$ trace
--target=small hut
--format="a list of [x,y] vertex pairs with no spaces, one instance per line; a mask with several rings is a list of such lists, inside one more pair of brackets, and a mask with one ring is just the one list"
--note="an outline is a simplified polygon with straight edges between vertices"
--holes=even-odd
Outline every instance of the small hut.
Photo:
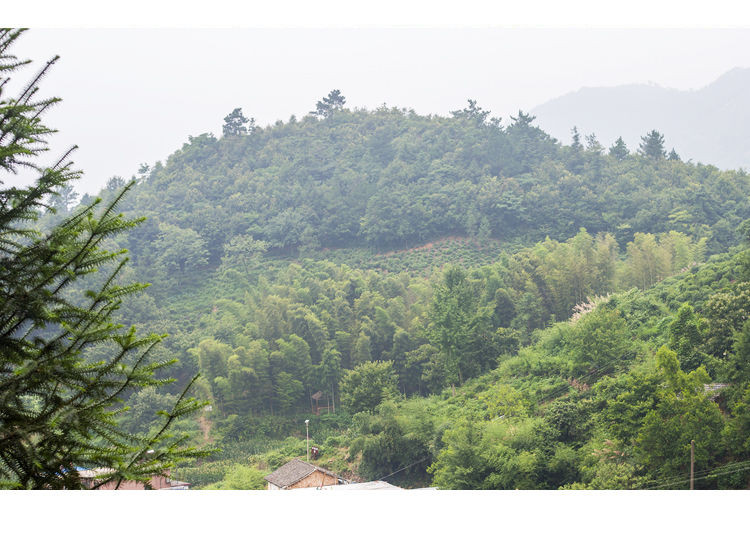
[[286,490],[310,487],[321,487],[346,483],[344,479],[331,471],[297,459],[293,459],[276,470],[264,478],[268,483],[268,490]]
[[[330,398],[324,395],[321,391],[317,391],[317,392],[310,396],[315,401],[315,405],[312,409],[313,414],[319,415],[323,412],[330,412],[331,410]],[[321,407],[319,403],[324,397],[326,400],[326,404]]]

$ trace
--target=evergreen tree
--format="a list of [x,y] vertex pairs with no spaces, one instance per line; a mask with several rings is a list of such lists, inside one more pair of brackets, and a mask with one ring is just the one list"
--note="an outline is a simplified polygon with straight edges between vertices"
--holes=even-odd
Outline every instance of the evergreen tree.
[[597,179],[601,177],[601,173],[604,165],[604,160],[602,156],[604,149],[600,142],[598,140],[595,134],[586,135],[586,149],[587,165],[591,168],[592,174]]
[[112,176],[107,182],[105,186],[105,190],[112,192],[116,192],[120,190],[126,186],[127,182],[121,177],[117,176]]
[[342,109],[346,102],[345,98],[338,89],[334,89],[323,99],[317,102],[315,111],[309,112],[312,114],[324,118],[330,117],[334,112]]
[[241,108],[236,108],[224,118],[224,124],[222,128],[224,136],[238,136],[247,134],[254,128],[255,120],[253,119],[247,119],[243,114]]
[[624,160],[629,154],[629,151],[622,137],[618,137],[614,144],[610,147],[609,151],[609,155],[620,161]]
[[576,126],[571,129],[572,141],[571,148],[574,152],[579,153],[583,152],[583,147],[580,134]]
[[68,213],[75,203],[79,196],[71,184],[65,184],[58,189],[56,195],[51,201],[51,206],[58,212],[64,214]]
[[590,134],[585,137],[586,143],[586,151],[598,156],[602,153],[603,149],[601,144],[594,133]]
[[570,152],[567,164],[567,169],[575,174],[579,174],[583,171],[584,163],[583,155],[584,149],[578,129],[574,126],[571,131],[572,137],[572,142],[570,148]]
[[[104,207],[98,199],[45,232],[33,228],[40,212],[53,206],[79,175],[67,160],[72,148],[52,166],[38,166],[32,160],[47,149],[44,138],[53,131],[42,124],[40,115],[60,99],[38,99],[38,83],[58,58],[52,58],[16,96],[9,95],[10,74],[31,62],[18,60],[9,50],[22,31],[5,29],[0,30],[0,165],[3,169],[0,194],[0,488],[81,488],[76,466],[110,468],[98,484],[126,479],[148,481],[153,474],[162,474],[179,459],[200,454],[184,444],[185,438],[167,433],[174,420],[198,409],[202,404],[186,397],[189,385],[165,417],[162,425],[149,434],[130,434],[116,423],[121,397],[134,389],[167,383],[155,377],[155,372],[171,362],[151,362],[149,355],[164,336],[137,336],[134,328],[124,329],[112,320],[123,298],[145,288],[143,284],[118,285],[118,278],[125,264],[124,251],[105,251],[102,243],[139,223],[114,212],[130,185],[124,188]],[[81,281],[86,275],[115,263],[99,289],[83,291]],[[15,187],[7,180],[14,176],[35,182],[29,187]]]
[[638,150],[641,155],[655,160],[662,159],[667,155],[664,146],[664,135],[655,130],[653,130],[645,136],[641,137],[641,143]]
[[490,115],[490,111],[482,109],[478,104],[476,100],[468,99],[468,106],[461,110],[451,111],[451,115],[456,118],[460,118],[472,121],[479,125],[484,125]]

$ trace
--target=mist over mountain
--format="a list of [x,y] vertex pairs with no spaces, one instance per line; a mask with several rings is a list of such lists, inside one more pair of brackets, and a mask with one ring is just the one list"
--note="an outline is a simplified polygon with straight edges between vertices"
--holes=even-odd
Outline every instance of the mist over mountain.
[[608,146],[621,135],[631,151],[636,150],[642,136],[654,128],[664,134],[667,149],[674,148],[684,160],[712,164],[725,169],[746,168],[750,166],[750,76],[750,68],[734,68],[709,85],[697,90],[675,90],[652,84],[635,84],[610,87],[586,87],[547,102],[531,110],[539,127],[566,143],[570,143],[571,128],[576,125],[582,134],[595,133],[601,142]]

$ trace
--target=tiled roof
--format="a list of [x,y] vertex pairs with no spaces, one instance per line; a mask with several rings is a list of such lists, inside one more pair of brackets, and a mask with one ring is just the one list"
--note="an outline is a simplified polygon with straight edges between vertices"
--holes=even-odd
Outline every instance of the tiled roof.
[[279,488],[284,488],[294,484],[311,474],[315,471],[319,471],[328,475],[338,478],[336,474],[318,466],[313,465],[298,459],[294,459],[263,478]]
[[312,487],[296,489],[294,490],[308,490],[306,491],[315,490],[332,490],[336,491],[357,490],[404,490],[399,487],[390,484],[384,481],[369,481],[371,482],[355,483],[340,485],[335,485],[318,488]]

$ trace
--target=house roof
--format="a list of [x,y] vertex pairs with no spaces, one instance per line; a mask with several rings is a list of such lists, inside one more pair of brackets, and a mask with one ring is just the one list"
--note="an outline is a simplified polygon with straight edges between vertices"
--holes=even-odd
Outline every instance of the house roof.
[[346,485],[334,485],[317,488],[313,487],[294,489],[295,490],[303,491],[318,490],[333,490],[337,491],[356,490],[403,490],[402,488],[395,486],[384,481],[369,481],[369,482],[345,484]]
[[297,459],[293,459],[282,466],[270,474],[263,478],[279,488],[284,488],[294,484],[308,476],[314,472],[318,471],[337,478],[341,478],[337,474],[315,465]]

